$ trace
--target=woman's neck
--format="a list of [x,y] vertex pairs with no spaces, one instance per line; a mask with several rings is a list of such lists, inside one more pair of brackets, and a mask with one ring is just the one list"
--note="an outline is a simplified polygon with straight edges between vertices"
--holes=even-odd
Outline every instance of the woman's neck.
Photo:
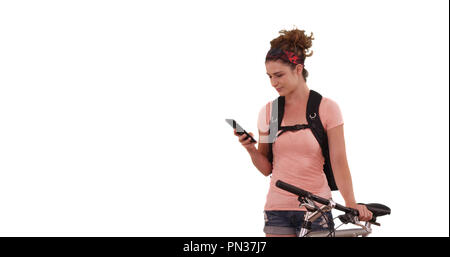
[[293,106],[297,104],[302,104],[307,102],[309,95],[309,89],[305,82],[303,82],[293,91],[289,94],[285,96],[285,105],[288,106]]

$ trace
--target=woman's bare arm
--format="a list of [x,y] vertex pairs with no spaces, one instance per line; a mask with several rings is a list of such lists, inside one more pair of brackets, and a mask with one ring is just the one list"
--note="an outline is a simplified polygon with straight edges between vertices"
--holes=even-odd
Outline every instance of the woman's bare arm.
[[[267,156],[269,149],[269,144],[265,143],[261,143],[261,138],[264,137],[264,133],[259,132],[258,149],[255,146],[256,143],[251,143],[249,138],[245,140],[246,136],[245,134],[241,135],[242,136],[237,135],[235,130],[235,135],[239,137],[239,142],[245,147],[249,154],[255,167],[265,176],[269,176],[272,172],[272,163],[269,162]],[[248,133],[253,137],[253,133]]]
[[327,131],[328,140],[329,146],[330,160],[335,180],[341,194],[344,199],[346,206],[357,209],[360,214],[360,220],[364,220],[366,221],[372,219],[372,213],[368,210],[366,206],[357,204],[355,198],[353,188],[352,179],[347,159],[346,152],[344,136],[344,130],[343,125],[340,125]]

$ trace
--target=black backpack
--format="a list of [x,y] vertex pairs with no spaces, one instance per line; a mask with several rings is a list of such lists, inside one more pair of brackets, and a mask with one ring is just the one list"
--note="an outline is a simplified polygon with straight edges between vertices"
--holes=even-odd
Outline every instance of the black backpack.
[[293,131],[303,129],[310,128],[321,147],[325,162],[323,167],[329,186],[332,191],[338,190],[333,174],[329,155],[328,138],[325,130],[319,116],[319,107],[322,97],[320,94],[310,89],[310,93],[307,104],[306,116],[308,124],[302,124],[291,126],[281,126],[282,119],[284,114],[285,96],[280,96],[272,102],[272,108],[269,129],[269,161],[272,162],[273,160],[272,144],[276,139],[278,130],[282,130],[278,136],[279,136],[286,131]]

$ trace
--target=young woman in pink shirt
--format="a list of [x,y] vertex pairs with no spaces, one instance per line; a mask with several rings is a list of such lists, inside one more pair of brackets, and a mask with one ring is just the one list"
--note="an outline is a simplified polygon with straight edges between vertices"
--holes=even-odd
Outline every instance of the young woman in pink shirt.
[[[240,142],[247,150],[256,168],[265,176],[271,175],[270,189],[268,193],[264,210],[265,225],[264,230],[267,236],[295,236],[299,233],[306,211],[305,207],[300,207],[296,196],[276,187],[275,182],[279,179],[331,200],[331,191],[323,170],[324,158],[319,144],[310,129],[303,129],[295,131],[285,131],[273,142],[272,147],[273,159],[270,163],[268,139],[270,114],[272,109],[272,102],[270,101],[261,108],[258,118],[259,141],[258,148],[244,135],[240,136],[234,131]],[[284,30],[280,31],[281,35],[271,41],[271,47],[266,57],[266,70],[272,85],[277,91],[279,95],[285,98],[284,113],[281,126],[290,126],[298,124],[307,124],[306,113],[306,108],[310,90],[306,83],[308,73],[304,66],[304,60],[313,54],[308,52],[312,45],[313,35],[307,36],[302,30],[295,29],[288,31]],[[323,96],[319,106],[319,116],[328,137],[329,155],[336,184],[345,201],[346,206],[357,209],[360,214],[360,220],[365,221],[372,219],[372,214],[366,206],[357,204],[354,196],[351,176],[346,157],[342,115],[336,102]],[[326,213],[327,218],[317,219],[312,225],[312,231],[327,230],[334,226],[331,212]]]

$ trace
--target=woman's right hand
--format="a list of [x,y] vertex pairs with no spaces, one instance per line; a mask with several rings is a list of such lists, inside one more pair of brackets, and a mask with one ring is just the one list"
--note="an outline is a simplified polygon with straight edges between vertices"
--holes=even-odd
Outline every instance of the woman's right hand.
[[[251,138],[249,136],[247,139],[247,135],[244,134],[240,135],[237,134],[236,129],[234,129],[234,135],[238,137],[239,141],[247,150],[256,149],[255,144],[258,142],[251,142]],[[254,137],[253,133],[249,132],[249,134],[253,137]]]

